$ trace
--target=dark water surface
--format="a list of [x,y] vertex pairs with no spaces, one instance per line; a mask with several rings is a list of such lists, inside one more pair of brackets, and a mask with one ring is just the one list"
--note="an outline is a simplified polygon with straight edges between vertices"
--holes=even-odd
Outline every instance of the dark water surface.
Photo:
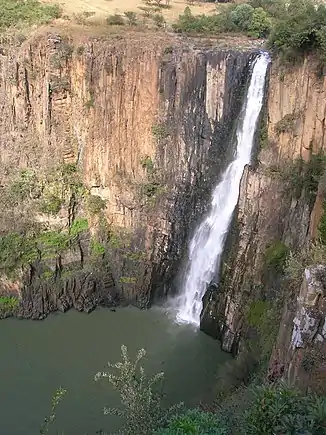
[[142,347],[147,350],[145,365],[148,373],[165,371],[164,391],[167,403],[174,403],[182,400],[193,407],[202,399],[208,399],[208,394],[214,382],[214,376],[219,365],[231,357],[220,350],[218,342],[186,325],[175,324],[162,310],[154,308],[145,312],[131,308],[124,308],[113,312],[103,309],[99,309],[88,315],[71,311],[65,314],[55,314],[40,322],[9,319],[0,322],[0,435],[37,435],[44,418],[50,414],[51,400],[54,391],[60,386],[67,389],[68,393],[58,407],[56,425],[49,432],[70,435],[94,434],[99,430],[113,431],[119,427],[119,421],[114,417],[103,415],[103,406],[119,406],[119,399],[105,379],[95,383],[94,376],[98,371],[107,371],[107,361],[116,362],[120,360],[120,344],[126,344],[133,358],[137,350]]

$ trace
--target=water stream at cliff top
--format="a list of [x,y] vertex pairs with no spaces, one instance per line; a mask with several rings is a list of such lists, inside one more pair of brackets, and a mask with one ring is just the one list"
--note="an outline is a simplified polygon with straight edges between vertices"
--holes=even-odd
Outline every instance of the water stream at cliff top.
[[234,210],[238,201],[240,183],[245,166],[250,163],[251,154],[257,122],[263,103],[266,73],[270,59],[266,53],[261,53],[255,59],[252,66],[252,73],[247,94],[239,121],[236,133],[237,146],[234,159],[229,165],[223,175],[221,180],[213,192],[210,210],[196,230],[189,246],[189,259],[182,290],[180,296],[176,299],[177,321],[199,325],[202,306],[202,300],[208,285],[218,270],[221,256]]

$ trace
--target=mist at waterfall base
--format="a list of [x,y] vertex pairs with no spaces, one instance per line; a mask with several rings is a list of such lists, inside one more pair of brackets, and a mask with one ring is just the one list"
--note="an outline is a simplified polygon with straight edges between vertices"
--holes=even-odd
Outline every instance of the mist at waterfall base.
[[198,227],[195,232],[189,246],[188,262],[182,285],[180,295],[173,300],[172,305],[173,311],[176,311],[176,319],[178,323],[189,323],[199,326],[202,307],[202,299],[210,282],[218,271],[221,257],[234,210],[237,204],[241,179],[245,166],[250,163],[251,155],[257,122],[262,107],[267,69],[270,59],[267,53],[261,52],[255,59],[252,66],[252,73],[247,94],[238,123],[236,134],[237,147],[234,158],[225,171],[219,183],[213,191],[210,210]]

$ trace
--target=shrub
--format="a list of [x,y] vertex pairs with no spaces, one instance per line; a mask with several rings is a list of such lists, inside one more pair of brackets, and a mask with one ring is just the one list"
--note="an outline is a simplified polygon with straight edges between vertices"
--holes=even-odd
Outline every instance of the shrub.
[[50,215],[56,215],[60,211],[62,204],[62,199],[58,197],[55,195],[50,195],[46,198],[42,199],[39,205],[40,212]]
[[120,14],[116,14],[112,15],[109,15],[106,19],[107,24],[110,25],[124,25],[125,23],[124,19],[123,18]]
[[325,433],[326,406],[326,398],[316,396],[311,394],[304,396],[297,391],[284,384],[270,386],[256,387],[255,391],[255,399],[246,414],[246,422],[245,433],[248,435],[300,434],[321,434]]
[[320,242],[324,245],[326,245],[326,202],[324,199],[323,204],[323,214],[320,220],[318,228]]
[[323,176],[325,171],[325,156],[322,151],[317,154],[313,154],[308,162],[306,162],[300,157],[295,160],[292,165],[288,166],[285,173],[283,175],[284,180],[287,182],[288,186],[293,193],[295,197],[299,198],[301,194],[302,190],[304,190],[307,197],[311,203],[313,203],[317,194],[319,183]]
[[23,201],[32,195],[33,190],[37,187],[37,181],[36,176],[34,171],[29,169],[25,169],[20,171],[19,175],[15,178],[9,186],[8,191],[9,196],[11,200],[14,204],[18,202]]
[[93,238],[92,237],[90,246],[91,254],[92,255],[95,257],[103,256],[105,253],[105,247],[99,242]]
[[51,413],[48,418],[47,416],[44,420],[44,422],[40,429],[40,435],[44,435],[45,434],[49,431],[49,427],[53,424],[56,418],[56,409],[59,404],[66,394],[68,390],[64,390],[61,386],[55,393],[52,399]]
[[155,138],[159,139],[163,139],[168,137],[169,135],[169,131],[167,125],[164,123],[157,123],[152,126],[152,133]]
[[282,133],[286,133],[293,132],[296,120],[300,117],[300,114],[296,113],[292,113],[284,116],[281,120],[276,123],[275,127],[275,131],[278,135]]
[[75,220],[74,221],[70,228],[70,234],[72,237],[76,237],[81,233],[88,230],[88,220],[85,218],[79,218]]
[[276,241],[268,246],[265,252],[265,265],[268,267],[280,272],[283,272],[286,262],[287,257],[289,253],[289,248],[285,244],[280,241]]
[[106,202],[99,196],[95,195],[90,195],[87,200],[87,209],[90,214],[93,215],[99,214],[102,210],[104,210],[106,206]]
[[142,186],[143,194],[148,198],[152,198],[156,196],[160,193],[161,193],[163,186],[158,182],[150,182],[152,183],[147,183]]
[[129,26],[130,25],[136,25],[137,23],[137,14],[133,11],[128,11],[124,12],[125,17],[127,18]]
[[138,351],[135,361],[132,361],[129,356],[127,346],[121,346],[122,361],[115,364],[108,363],[109,368],[114,370],[116,373],[109,372],[105,373],[100,372],[96,374],[95,379],[97,381],[102,378],[106,379],[120,395],[121,401],[124,409],[104,409],[106,415],[111,414],[121,416],[124,423],[120,433],[126,435],[133,435],[138,434],[147,435],[151,434],[160,427],[164,425],[167,418],[175,409],[164,410],[161,405],[162,396],[156,390],[157,384],[163,380],[164,374],[158,373],[149,379],[145,373],[144,368],[139,364],[146,354],[144,348]]
[[155,24],[158,28],[162,28],[164,26],[165,22],[165,20],[162,14],[160,13],[154,14],[152,18]]
[[205,412],[199,409],[191,409],[180,415],[176,415],[171,418],[167,425],[167,427],[154,432],[154,435],[184,435],[188,434],[201,435],[227,435],[228,432],[224,424],[222,424],[216,414]]
[[11,296],[0,296],[0,319],[14,314],[19,305],[19,300],[17,297]]
[[0,17],[0,29],[18,25],[22,23],[25,23],[30,25],[46,23],[61,16],[61,9],[57,4],[42,3],[37,0],[0,0],[0,8],[1,12]]
[[153,173],[154,171],[154,164],[150,156],[145,156],[147,157],[142,158],[140,163],[141,163],[142,168],[146,170],[146,171],[149,175]]
[[303,0],[298,2],[297,0],[290,0],[287,7],[287,12],[279,18],[272,31],[269,38],[269,44],[272,49],[281,54],[286,60],[295,61],[301,55],[313,50],[324,53],[323,37],[326,24],[326,8],[324,4],[316,5],[313,0]]

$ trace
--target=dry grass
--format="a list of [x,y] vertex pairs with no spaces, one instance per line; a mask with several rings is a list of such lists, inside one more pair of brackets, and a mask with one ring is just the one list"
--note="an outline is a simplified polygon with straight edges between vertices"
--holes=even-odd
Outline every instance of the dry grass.
[[[140,0],[66,0],[60,3],[63,9],[64,13],[70,16],[74,14],[88,13],[92,13],[94,19],[102,18],[112,14],[121,13],[128,11],[133,11],[140,13],[139,6],[146,6],[146,4]],[[213,13],[215,11],[215,7],[214,3],[206,3],[196,2],[192,5],[190,5],[184,0],[171,0],[170,3],[171,9],[162,9],[163,15],[167,23],[170,23],[176,21],[178,17],[184,10],[186,6],[189,6],[194,15],[206,13],[205,14]],[[40,0],[46,2],[52,0]]]

